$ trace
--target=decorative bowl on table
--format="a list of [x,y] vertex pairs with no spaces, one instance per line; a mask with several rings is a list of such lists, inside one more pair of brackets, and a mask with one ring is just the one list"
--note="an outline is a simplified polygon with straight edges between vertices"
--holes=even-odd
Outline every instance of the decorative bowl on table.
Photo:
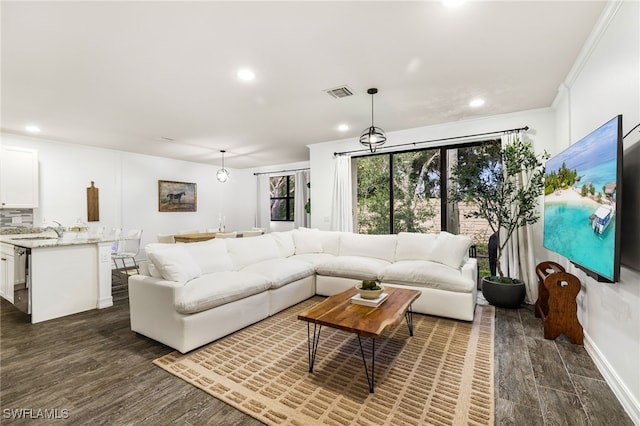
[[384,290],[384,286],[377,281],[369,280],[363,280],[363,281],[355,286],[355,287],[359,294],[362,299],[375,299],[379,297]]

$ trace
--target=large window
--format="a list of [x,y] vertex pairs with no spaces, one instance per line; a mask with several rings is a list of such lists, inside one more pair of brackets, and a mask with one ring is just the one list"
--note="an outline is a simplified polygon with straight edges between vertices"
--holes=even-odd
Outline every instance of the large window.
[[397,233],[402,231],[415,232],[432,232],[440,229],[440,150],[436,149],[367,156],[356,158],[357,170],[356,184],[357,192],[357,229],[358,233],[375,234]]
[[438,232],[442,230],[468,235],[474,239],[479,255],[486,255],[486,248],[491,229],[484,219],[473,218],[466,215],[473,209],[473,200],[455,204],[447,202],[448,171],[456,162],[473,161],[474,156],[487,152],[497,155],[497,150],[479,150],[483,143],[499,147],[499,141],[495,140],[481,143],[439,147],[426,149],[393,153],[377,154],[354,158],[356,173],[354,181],[354,190],[357,194],[357,232],[368,234],[382,234],[404,232]]
[[295,177],[294,175],[288,175],[286,176],[278,176],[270,177],[270,195],[271,221],[294,221],[294,199]]

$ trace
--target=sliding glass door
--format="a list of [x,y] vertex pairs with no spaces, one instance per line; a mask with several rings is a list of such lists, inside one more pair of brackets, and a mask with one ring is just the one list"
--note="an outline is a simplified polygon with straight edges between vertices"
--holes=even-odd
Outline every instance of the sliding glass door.
[[357,194],[357,225],[355,229],[357,233],[370,234],[387,234],[391,228],[391,218],[392,212],[390,208],[390,155],[374,155],[356,159],[356,179],[353,179]]
[[440,149],[432,149],[391,154],[392,167],[393,197],[394,209],[390,212],[393,216],[393,226],[389,231],[393,233],[403,232],[435,232],[440,230],[440,192],[441,188],[440,181],[441,174],[440,165]]
[[[357,193],[356,232],[368,234],[383,234],[403,232],[438,232],[445,230],[452,233],[469,235],[474,239],[480,259],[486,254],[486,246],[492,231],[486,221],[468,216],[474,207],[473,200],[460,203],[449,203],[447,198],[449,171],[454,164],[463,161],[473,161],[474,156],[489,152],[497,157],[498,150],[479,150],[482,144],[499,147],[500,141],[494,140],[479,143],[439,147],[429,149],[370,155],[354,158],[354,193]],[[485,265],[481,264],[481,269],[485,269]]]

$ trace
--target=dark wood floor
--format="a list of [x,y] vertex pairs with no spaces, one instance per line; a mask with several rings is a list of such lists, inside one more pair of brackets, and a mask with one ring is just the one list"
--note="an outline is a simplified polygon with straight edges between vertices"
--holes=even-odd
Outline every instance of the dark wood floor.
[[518,309],[496,309],[495,357],[496,424],[507,425],[610,425],[614,426],[633,425],[631,420],[601,375],[583,346],[572,345],[563,334],[554,341],[544,339],[541,319],[535,318],[533,309],[531,305]]
[[[181,380],[152,365],[151,360],[171,352],[170,348],[132,332],[129,326],[129,309],[126,288],[119,288],[114,294],[114,307],[87,312],[34,325],[30,324],[27,317],[3,299],[0,306],[0,424],[48,424],[47,420],[15,419],[18,413],[32,417],[43,415],[42,409],[66,419],[63,423],[121,425],[125,424],[256,425],[260,423]],[[495,347],[496,359],[496,424],[531,425],[628,425],[632,423],[582,347],[562,341],[555,342],[542,339],[542,327],[530,309],[523,308],[518,310],[497,310]]]

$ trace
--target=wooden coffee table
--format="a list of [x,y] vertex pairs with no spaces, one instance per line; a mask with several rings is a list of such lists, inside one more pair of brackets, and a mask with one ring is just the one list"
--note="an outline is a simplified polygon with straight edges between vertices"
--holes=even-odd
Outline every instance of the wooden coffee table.
[[[413,328],[411,304],[420,296],[421,292],[417,290],[411,290],[392,287],[385,287],[384,292],[388,294],[387,298],[379,307],[370,307],[351,303],[350,298],[358,293],[355,288],[334,295],[298,315],[298,320],[308,321],[308,340],[309,372],[313,374],[313,370],[322,326],[326,326],[357,334],[370,393],[374,393],[375,353],[375,340],[381,336],[385,329],[402,321],[403,317],[406,319],[410,336],[413,336]],[[371,337],[372,347],[371,376],[370,376],[361,341],[361,337]],[[311,332],[311,324],[313,324],[313,332]]]

